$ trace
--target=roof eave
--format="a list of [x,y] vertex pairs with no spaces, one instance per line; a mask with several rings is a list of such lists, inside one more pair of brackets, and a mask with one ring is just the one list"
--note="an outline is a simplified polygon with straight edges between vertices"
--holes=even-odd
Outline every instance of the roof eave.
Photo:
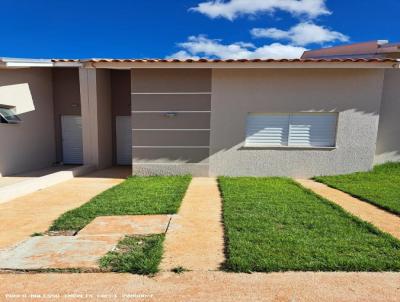
[[289,62],[212,62],[135,62],[98,62],[88,61],[82,62],[82,67],[87,68],[97,68],[120,69],[147,68],[145,69],[166,68],[178,68],[186,69],[191,68],[230,69],[279,69],[300,68],[305,69],[309,68],[316,69],[325,69],[329,68],[336,69],[357,68],[366,69],[384,69],[399,68],[399,62],[395,60],[386,60],[388,61],[370,62]]

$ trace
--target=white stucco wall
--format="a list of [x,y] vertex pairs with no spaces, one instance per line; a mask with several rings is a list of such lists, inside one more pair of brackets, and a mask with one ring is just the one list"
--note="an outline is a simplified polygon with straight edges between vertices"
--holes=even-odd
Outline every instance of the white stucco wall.
[[22,123],[18,124],[0,124],[0,175],[4,176],[47,167],[55,162],[55,142],[52,83],[52,75],[50,69],[22,69],[12,70],[0,69],[0,104],[14,106],[22,119]]
[[[304,177],[348,173],[367,170],[372,167],[374,159],[384,72],[380,70],[364,69],[308,69],[300,70],[267,69],[263,70],[213,70],[212,91],[210,175],[251,176],[285,176]],[[283,113],[308,112],[321,112],[339,112],[337,135],[337,148],[332,150],[288,149],[256,149],[242,148],[245,138],[246,120],[248,112]]]
[[377,145],[375,159],[375,163],[378,164],[391,161],[400,161],[400,119],[399,121],[400,113],[400,69],[396,69],[394,70],[387,70],[385,73],[384,87],[381,108]]

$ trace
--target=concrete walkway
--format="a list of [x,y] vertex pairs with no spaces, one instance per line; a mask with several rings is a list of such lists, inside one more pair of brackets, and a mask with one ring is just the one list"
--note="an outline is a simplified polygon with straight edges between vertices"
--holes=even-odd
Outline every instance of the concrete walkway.
[[170,219],[169,215],[132,215],[130,216],[110,216],[98,217],[90,223],[75,236],[39,236],[31,237],[19,244],[8,249],[0,250],[0,270],[22,270],[27,271],[49,269],[80,269],[94,271],[99,271],[99,260],[108,252],[115,248],[119,241],[127,235],[140,235],[161,234],[166,232]]
[[336,189],[331,188],[321,183],[319,183],[309,179],[297,179],[296,181],[306,188],[307,188],[313,191],[317,194],[337,204],[350,213],[374,225],[380,229],[390,234],[399,239],[400,239],[400,217],[383,210],[373,205],[355,198],[348,194]]
[[[264,274],[260,273],[250,274],[239,274],[219,272],[190,272],[179,275],[171,273],[162,273],[153,278],[135,275],[121,274],[6,274],[0,275],[0,301],[127,301],[229,301],[318,302],[361,302],[398,302],[400,295],[400,273],[305,273],[297,272]],[[53,299],[36,297],[31,299],[32,294],[49,295],[58,295]],[[23,295],[27,298],[13,298],[9,295]]]
[[224,259],[224,252],[223,227],[221,222],[222,208],[222,204],[217,182],[215,178],[193,178],[191,182],[184,198],[180,209],[177,215],[173,217],[167,232],[164,247],[164,256],[161,266],[161,270],[168,271],[177,267],[183,267],[190,270],[218,270]]
[[125,177],[131,173],[129,168],[111,168],[104,170],[95,172],[82,177],[76,178],[34,193],[26,195],[0,205],[0,248],[4,248],[8,246],[13,245],[27,238],[34,232],[42,232],[46,231],[53,221],[64,212],[77,207],[85,203],[98,194],[123,181]]

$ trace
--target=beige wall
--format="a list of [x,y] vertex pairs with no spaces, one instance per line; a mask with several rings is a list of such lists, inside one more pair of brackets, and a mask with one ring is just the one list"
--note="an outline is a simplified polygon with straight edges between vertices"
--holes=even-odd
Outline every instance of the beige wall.
[[80,100],[79,73],[77,68],[57,68],[52,70],[53,76],[54,104],[54,117],[55,129],[56,151],[56,158],[58,162],[62,160],[62,146],[61,123],[61,115],[81,115]]
[[52,71],[49,69],[35,69],[24,69],[10,70],[0,69],[0,104],[14,106],[22,119],[22,123],[14,125],[12,124],[0,124],[0,135],[1,139],[0,148],[0,175],[4,176],[47,167],[54,163],[56,159],[55,154],[55,140],[52,81]]
[[[320,175],[337,174],[368,170],[373,164],[377,134],[379,109],[381,100],[383,81],[383,70],[342,69],[316,70],[318,69],[296,70],[269,69],[267,70],[213,70],[211,129],[210,175],[286,176],[305,177]],[[248,112],[290,113],[303,111],[318,112],[339,112],[337,135],[337,148],[333,150],[283,149],[256,149],[242,148],[245,139],[246,119]]]
[[[131,74],[132,88],[132,123],[133,131],[132,135],[133,149],[133,173],[142,175],[153,174],[183,174],[190,173],[196,175],[208,175],[209,138],[211,99],[211,69],[134,69]],[[178,115],[174,117],[166,116],[166,112],[174,112]]]
[[400,119],[399,121],[400,113],[400,69],[388,70],[385,73],[385,78],[381,108],[377,145],[375,159],[375,163],[378,164],[390,161],[400,161]]

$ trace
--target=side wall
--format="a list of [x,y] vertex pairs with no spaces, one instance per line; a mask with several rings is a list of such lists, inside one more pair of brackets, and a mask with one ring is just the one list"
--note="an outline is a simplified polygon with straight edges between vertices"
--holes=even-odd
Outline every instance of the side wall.
[[131,74],[130,70],[111,70],[111,88],[112,110],[112,135],[113,157],[113,163],[116,164],[116,116],[131,116]]
[[191,173],[195,175],[208,175],[209,139],[210,133],[211,81],[211,69],[134,69],[131,74],[132,88],[133,164],[133,173],[142,175],[153,174],[182,174]]
[[399,121],[400,113],[400,69],[395,70],[387,70],[385,73],[385,77],[383,95],[381,107],[379,127],[377,145],[375,159],[375,163],[379,164],[390,161],[400,161],[400,119]]
[[[211,144],[210,175],[251,176],[284,176],[305,177],[347,173],[368,170],[373,166],[384,74],[381,70],[344,69],[317,70],[270,70],[214,70],[212,86]],[[318,111],[339,112],[337,135],[337,147],[331,150],[311,149],[251,149],[242,147],[245,139],[246,119],[249,112],[283,113],[304,112],[320,112]]]
[[56,161],[61,162],[63,157],[62,154],[62,146],[61,123],[61,115],[81,115],[80,97],[79,74],[78,68],[55,68],[53,71],[54,107],[55,138],[56,142]]
[[6,70],[0,69],[0,104],[14,106],[23,121],[19,124],[0,124],[0,135],[1,139],[0,148],[0,176],[10,175],[23,172],[47,167],[54,163],[56,159],[55,154],[55,140],[52,81],[52,71],[49,69],[33,69],[28,69]]

